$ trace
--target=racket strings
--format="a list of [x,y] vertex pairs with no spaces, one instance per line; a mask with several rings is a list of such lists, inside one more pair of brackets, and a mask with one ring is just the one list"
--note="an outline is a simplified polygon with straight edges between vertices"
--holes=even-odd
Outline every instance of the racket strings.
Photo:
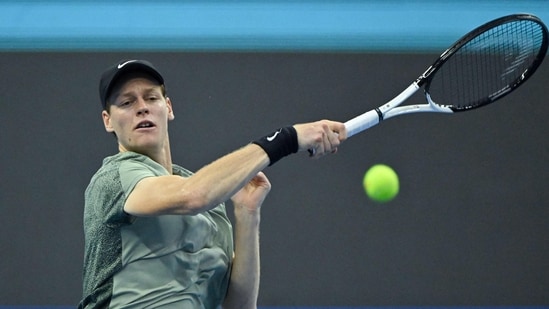
[[527,76],[528,71],[537,58],[544,43],[544,29],[537,23],[530,20],[518,20],[496,26],[477,35],[468,41],[452,54],[439,69],[431,81],[428,91],[435,102],[450,106],[458,110],[462,110],[477,107],[491,102],[504,95],[520,84]]

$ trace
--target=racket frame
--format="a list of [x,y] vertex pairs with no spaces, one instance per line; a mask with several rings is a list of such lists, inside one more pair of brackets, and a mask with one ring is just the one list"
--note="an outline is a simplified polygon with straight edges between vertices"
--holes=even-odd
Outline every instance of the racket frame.
[[[471,31],[459,39],[450,47],[443,52],[432,65],[409,86],[397,96],[383,105],[351,119],[344,124],[347,130],[347,137],[350,137],[380,123],[383,120],[400,115],[418,112],[430,112],[451,113],[469,110],[486,105],[499,99],[511,92],[532,76],[543,60],[547,52],[549,39],[547,28],[539,18],[530,14],[514,14],[495,19],[480,26]],[[516,80],[505,88],[501,90],[495,95],[489,96],[479,104],[473,107],[459,108],[452,106],[436,104],[431,98],[429,92],[430,81],[441,66],[454,54],[471,40],[490,29],[515,20],[530,20],[541,26],[543,38],[541,47],[538,54],[528,69]],[[428,104],[416,104],[403,106],[399,106],[425,85],[424,92]]]

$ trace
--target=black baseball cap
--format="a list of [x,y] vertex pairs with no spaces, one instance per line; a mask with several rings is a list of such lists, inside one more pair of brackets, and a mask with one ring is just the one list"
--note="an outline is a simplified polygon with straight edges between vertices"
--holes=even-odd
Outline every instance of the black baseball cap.
[[101,77],[99,88],[100,97],[103,109],[106,109],[107,101],[108,96],[109,96],[113,86],[116,82],[118,78],[127,73],[134,72],[141,72],[149,75],[161,85],[164,85],[164,79],[157,69],[149,62],[145,60],[121,60],[121,61],[105,70]]

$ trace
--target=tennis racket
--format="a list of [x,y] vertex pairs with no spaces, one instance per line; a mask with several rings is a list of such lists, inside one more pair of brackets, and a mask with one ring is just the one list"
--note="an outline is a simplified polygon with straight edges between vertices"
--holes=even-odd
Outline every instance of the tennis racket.
[[[548,29],[538,17],[528,14],[514,14],[493,20],[473,30],[461,38],[439,56],[431,66],[401,93],[383,105],[360,115],[346,122],[347,136],[350,137],[380,123],[384,120],[401,115],[420,112],[429,112],[452,113],[471,110],[495,102],[515,90],[529,78],[541,64],[546,54],[548,46]],[[427,104],[398,106],[423,87]]]

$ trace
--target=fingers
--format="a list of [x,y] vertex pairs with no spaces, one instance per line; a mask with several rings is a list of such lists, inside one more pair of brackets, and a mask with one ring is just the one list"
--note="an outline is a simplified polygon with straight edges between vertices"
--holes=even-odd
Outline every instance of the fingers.
[[263,172],[259,172],[257,175],[252,178],[248,185],[255,188],[260,188],[268,192],[271,188],[271,183]]
[[254,213],[260,209],[263,202],[270,191],[271,185],[268,179],[264,173],[260,172],[252,178],[248,183],[237,192],[233,195],[231,199],[235,207],[235,211],[244,209],[249,213]]
[[327,134],[330,133],[334,133],[333,137],[334,136],[340,141],[342,141],[346,139],[347,133],[344,123],[328,120],[323,120],[313,123],[322,126],[322,128]]
[[347,132],[344,123],[327,120],[322,120],[312,123],[302,124],[294,126],[298,134],[298,139],[300,150],[308,150],[311,157],[318,158],[331,153],[336,153],[341,141],[346,140]]

